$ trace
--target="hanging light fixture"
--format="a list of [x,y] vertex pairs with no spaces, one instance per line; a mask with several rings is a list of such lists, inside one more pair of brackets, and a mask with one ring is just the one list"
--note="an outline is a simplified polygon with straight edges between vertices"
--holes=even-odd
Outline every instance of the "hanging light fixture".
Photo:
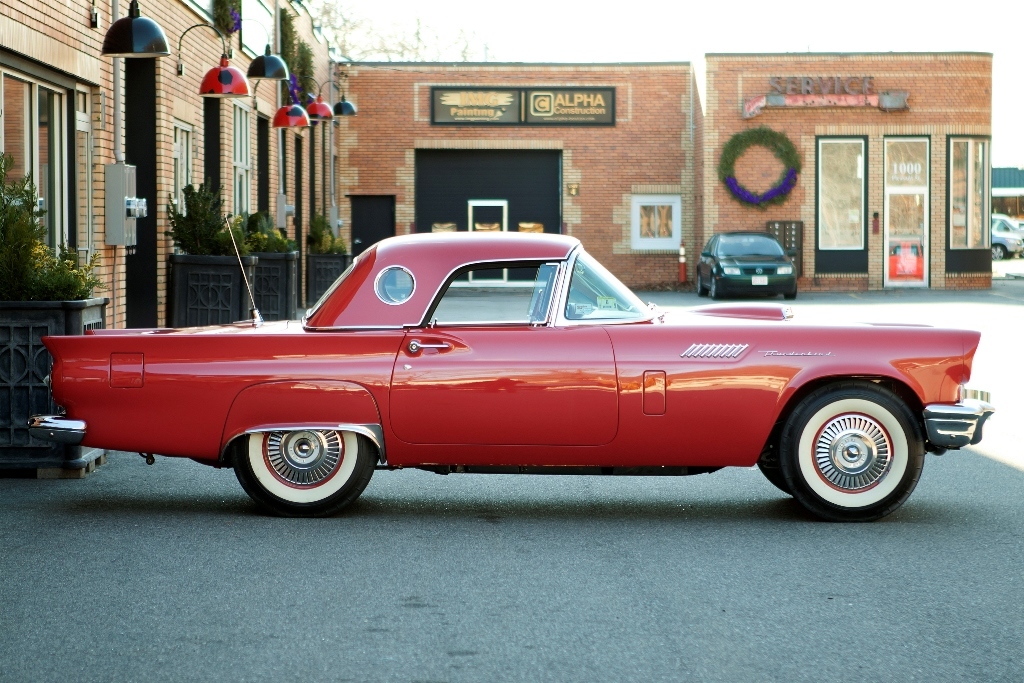
[[310,127],[310,117],[303,107],[296,103],[282,106],[278,109],[273,118],[272,125],[275,128],[285,128],[306,127]]
[[287,65],[281,57],[271,53],[271,47],[267,43],[264,55],[259,55],[251,61],[246,74],[249,79],[254,80],[288,80],[290,76]]
[[188,32],[196,28],[207,27],[216,32],[222,41],[222,55],[219,65],[209,70],[201,81],[199,93],[202,97],[225,98],[238,98],[251,96],[251,92],[245,75],[236,67],[230,65],[228,58],[228,50],[226,41],[222,32],[213,25],[205,23],[200,23],[189,27],[181,34],[178,44],[178,57],[177,72],[179,77],[184,74],[184,65],[181,55],[181,47],[183,39]]
[[333,112],[335,116],[357,116],[357,108],[352,102],[348,101],[343,93],[340,100],[334,105]]
[[142,17],[138,0],[131,0],[128,15],[117,20],[107,29],[101,50],[102,56],[128,58],[152,58],[166,56],[170,53],[165,33],[158,23],[147,17]]
[[324,101],[322,96],[318,94],[316,100],[307,107],[308,114],[311,120],[320,121],[325,121],[330,120],[333,116],[332,110],[329,104]]

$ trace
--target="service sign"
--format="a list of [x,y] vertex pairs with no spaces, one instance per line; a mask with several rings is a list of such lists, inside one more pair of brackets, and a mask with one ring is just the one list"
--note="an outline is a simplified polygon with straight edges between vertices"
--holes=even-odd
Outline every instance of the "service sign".
[[615,88],[556,88],[516,89],[479,87],[447,88],[432,88],[431,96],[432,124],[456,125],[615,125]]

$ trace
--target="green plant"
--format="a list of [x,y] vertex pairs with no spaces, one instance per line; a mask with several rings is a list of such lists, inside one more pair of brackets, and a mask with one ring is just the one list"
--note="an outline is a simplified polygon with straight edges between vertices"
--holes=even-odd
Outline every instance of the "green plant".
[[165,232],[184,253],[192,255],[206,255],[229,256],[235,254],[231,236],[232,232],[241,255],[246,255],[248,251],[242,229],[240,217],[230,223],[220,214],[221,199],[204,183],[197,188],[189,184],[183,190],[185,211],[180,213],[172,202],[168,206],[171,229]]
[[323,215],[315,214],[310,222],[307,246],[310,254],[344,254],[348,253],[347,247],[343,239],[334,236],[327,219]]
[[212,8],[213,23],[224,35],[229,36],[240,29],[241,17],[241,0],[214,0]]
[[0,151],[0,301],[39,301],[72,300],[89,298],[93,290],[101,286],[94,273],[99,254],[94,254],[87,264],[79,266],[76,253],[65,249],[53,250],[44,243],[46,230],[39,220],[46,212],[36,208],[36,189],[28,176],[10,181],[7,176],[14,159]]
[[249,253],[286,253],[296,250],[294,241],[287,239],[282,231],[274,227],[269,215],[265,212],[258,212],[248,216],[246,220],[246,235],[245,239]]

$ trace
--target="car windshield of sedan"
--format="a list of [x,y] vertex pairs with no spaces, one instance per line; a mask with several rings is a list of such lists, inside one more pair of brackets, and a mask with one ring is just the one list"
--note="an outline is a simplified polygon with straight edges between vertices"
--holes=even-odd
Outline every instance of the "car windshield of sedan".
[[599,263],[583,251],[575,261],[565,309],[565,319],[570,320],[598,320],[603,319],[636,320],[647,318],[648,310],[636,296]]
[[722,235],[719,241],[718,256],[723,258],[749,256],[783,256],[784,252],[778,242],[767,236],[751,235]]

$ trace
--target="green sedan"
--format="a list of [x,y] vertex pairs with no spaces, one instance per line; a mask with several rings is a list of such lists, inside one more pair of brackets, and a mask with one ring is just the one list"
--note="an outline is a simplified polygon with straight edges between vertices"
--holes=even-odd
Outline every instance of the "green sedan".
[[721,233],[713,236],[704,248],[698,264],[696,289],[699,296],[710,295],[713,300],[729,295],[770,295],[781,294],[787,299],[795,299],[797,294],[797,276],[793,262],[780,244],[770,233],[752,231]]

